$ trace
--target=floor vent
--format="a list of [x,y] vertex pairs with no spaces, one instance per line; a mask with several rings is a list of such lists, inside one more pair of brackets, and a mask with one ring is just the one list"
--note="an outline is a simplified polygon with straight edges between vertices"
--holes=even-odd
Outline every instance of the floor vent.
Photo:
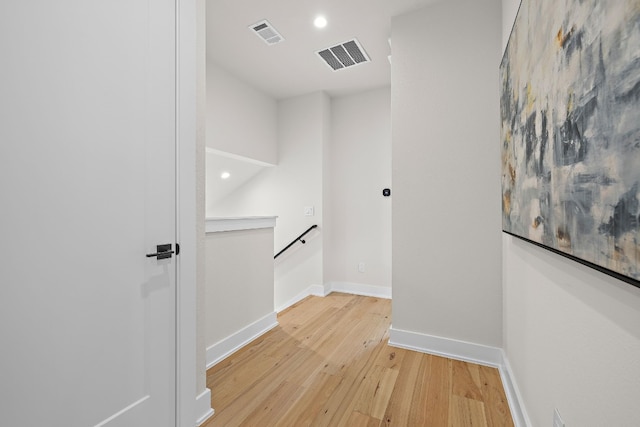
[[316,52],[333,71],[336,71],[371,61],[357,39],[354,39],[338,45],[318,51]]
[[269,45],[273,45],[278,43],[284,41],[284,39],[279,33],[267,20],[264,20],[249,26],[249,29],[255,33],[259,38]]

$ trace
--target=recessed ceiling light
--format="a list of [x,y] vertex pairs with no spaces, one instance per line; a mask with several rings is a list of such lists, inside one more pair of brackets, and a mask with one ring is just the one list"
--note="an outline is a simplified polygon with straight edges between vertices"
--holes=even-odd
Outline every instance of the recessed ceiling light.
[[326,18],[322,16],[319,16],[315,18],[314,23],[315,27],[319,28],[323,28],[326,27],[327,23],[327,22]]
[[229,178],[230,178],[230,173],[228,172],[222,172],[221,177],[221,179],[225,180]]

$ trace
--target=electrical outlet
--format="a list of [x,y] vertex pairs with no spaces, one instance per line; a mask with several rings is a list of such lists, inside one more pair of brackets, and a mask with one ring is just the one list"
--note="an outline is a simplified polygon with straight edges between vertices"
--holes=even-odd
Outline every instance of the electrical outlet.
[[361,261],[358,265],[358,270],[360,273],[364,273],[365,271],[365,262]]
[[557,408],[555,408],[554,411],[553,423],[553,427],[565,427],[565,425],[561,417]]

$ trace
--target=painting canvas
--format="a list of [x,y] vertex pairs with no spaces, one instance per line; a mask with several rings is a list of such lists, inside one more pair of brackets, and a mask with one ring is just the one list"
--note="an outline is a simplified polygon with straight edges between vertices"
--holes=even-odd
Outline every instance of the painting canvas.
[[640,287],[640,183],[640,0],[522,0],[500,69],[501,87],[502,198],[503,230],[634,284]]

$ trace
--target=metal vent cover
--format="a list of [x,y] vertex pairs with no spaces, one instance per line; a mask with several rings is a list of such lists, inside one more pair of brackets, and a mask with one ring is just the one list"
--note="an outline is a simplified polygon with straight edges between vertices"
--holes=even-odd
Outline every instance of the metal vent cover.
[[353,39],[348,41],[316,52],[320,57],[334,72],[370,61],[368,56],[357,39]]
[[262,20],[248,27],[254,33],[262,40],[268,45],[273,45],[284,41],[284,37],[266,20]]

